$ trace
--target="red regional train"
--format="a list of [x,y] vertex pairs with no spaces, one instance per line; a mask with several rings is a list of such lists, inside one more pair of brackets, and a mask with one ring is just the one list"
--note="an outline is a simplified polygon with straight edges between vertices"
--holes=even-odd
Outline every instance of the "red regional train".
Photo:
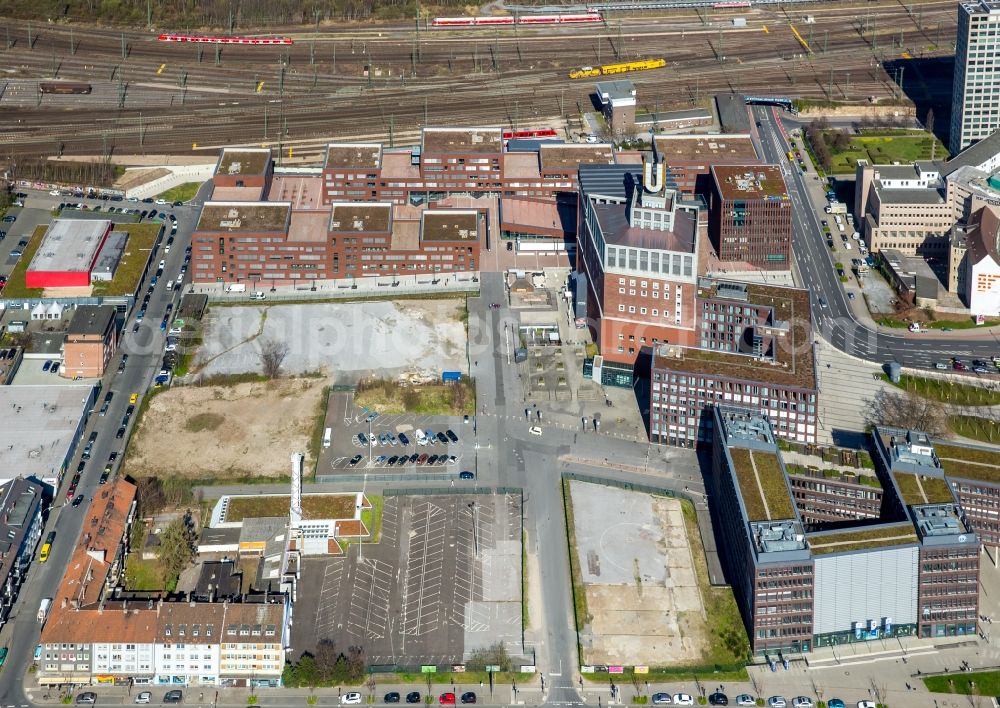
[[536,130],[510,131],[503,131],[502,136],[504,140],[515,139],[527,139],[545,137],[558,137],[557,131],[553,129],[538,129]]
[[600,13],[568,14],[536,15],[520,16],[516,18],[512,16],[482,17],[444,17],[434,18],[431,22],[431,27],[470,27],[493,26],[533,25],[601,23],[602,19]]
[[176,34],[160,34],[158,40],[165,42],[180,42],[248,45],[293,45],[293,40],[289,38],[265,38],[222,36],[211,36]]

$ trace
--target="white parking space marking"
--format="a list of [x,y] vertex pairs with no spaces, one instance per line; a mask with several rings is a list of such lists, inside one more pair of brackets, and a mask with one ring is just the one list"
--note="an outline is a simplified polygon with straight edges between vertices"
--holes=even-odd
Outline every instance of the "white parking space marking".
[[407,562],[403,586],[403,622],[401,630],[405,635],[418,636],[437,630],[441,620],[440,613],[442,576],[447,515],[439,506],[425,501],[414,503],[410,535],[406,554]]

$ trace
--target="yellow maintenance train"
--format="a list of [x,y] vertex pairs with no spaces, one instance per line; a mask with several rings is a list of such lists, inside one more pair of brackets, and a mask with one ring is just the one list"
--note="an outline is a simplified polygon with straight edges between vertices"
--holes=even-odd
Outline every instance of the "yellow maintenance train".
[[569,78],[573,79],[588,78],[637,71],[655,69],[665,67],[667,63],[665,59],[661,58],[651,59],[604,65],[596,67],[584,67],[569,73]]

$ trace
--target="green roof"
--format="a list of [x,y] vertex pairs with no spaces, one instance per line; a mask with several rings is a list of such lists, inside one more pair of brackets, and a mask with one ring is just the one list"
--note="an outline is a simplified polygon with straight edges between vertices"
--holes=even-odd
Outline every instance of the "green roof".
[[946,503],[953,502],[954,500],[951,490],[946,481],[938,477],[917,475],[895,471],[893,475],[902,495],[903,500],[906,505],[916,505]]
[[752,522],[789,519],[795,518],[794,509],[783,472],[775,452],[753,451],[743,448],[729,448],[733,461],[742,499],[747,512],[748,520]]
[[831,534],[806,536],[811,550],[814,555],[861,550],[872,550],[882,547],[889,547],[914,543],[918,541],[916,534],[911,524],[907,523],[890,526],[871,527]]
[[1000,452],[983,448],[958,445],[952,445],[935,442],[934,448],[947,476],[965,479],[985,481],[995,484],[1000,484]]

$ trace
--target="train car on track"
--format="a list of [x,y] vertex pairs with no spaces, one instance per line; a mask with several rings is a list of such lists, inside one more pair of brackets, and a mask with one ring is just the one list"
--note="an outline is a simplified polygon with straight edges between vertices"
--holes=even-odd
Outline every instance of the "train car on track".
[[478,27],[524,25],[582,24],[599,23],[603,21],[600,13],[594,12],[567,14],[527,15],[515,17],[511,16],[461,17],[442,17],[434,18],[431,22],[431,27]]
[[89,94],[93,91],[90,83],[70,82],[43,82],[39,84],[39,92],[43,94]]
[[569,73],[569,78],[574,79],[587,78],[610,75],[635,71],[647,70],[665,67],[667,62],[662,58],[651,59],[605,65],[594,67],[587,66]]
[[747,0],[737,1],[739,0],[732,0],[734,1],[717,2],[712,5],[713,9],[745,8],[751,7],[751,2]]
[[553,129],[538,129],[536,130],[508,131],[503,131],[502,136],[504,140],[517,139],[548,138],[553,137],[558,137],[557,131]]
[[164,42],[180,42],[224,44],[260,46],[261,45],[293,45],[293,40],[289,38],[276,37],[264,38],[224,36],[212,36],[177,34],[160,34],[158,40]]

